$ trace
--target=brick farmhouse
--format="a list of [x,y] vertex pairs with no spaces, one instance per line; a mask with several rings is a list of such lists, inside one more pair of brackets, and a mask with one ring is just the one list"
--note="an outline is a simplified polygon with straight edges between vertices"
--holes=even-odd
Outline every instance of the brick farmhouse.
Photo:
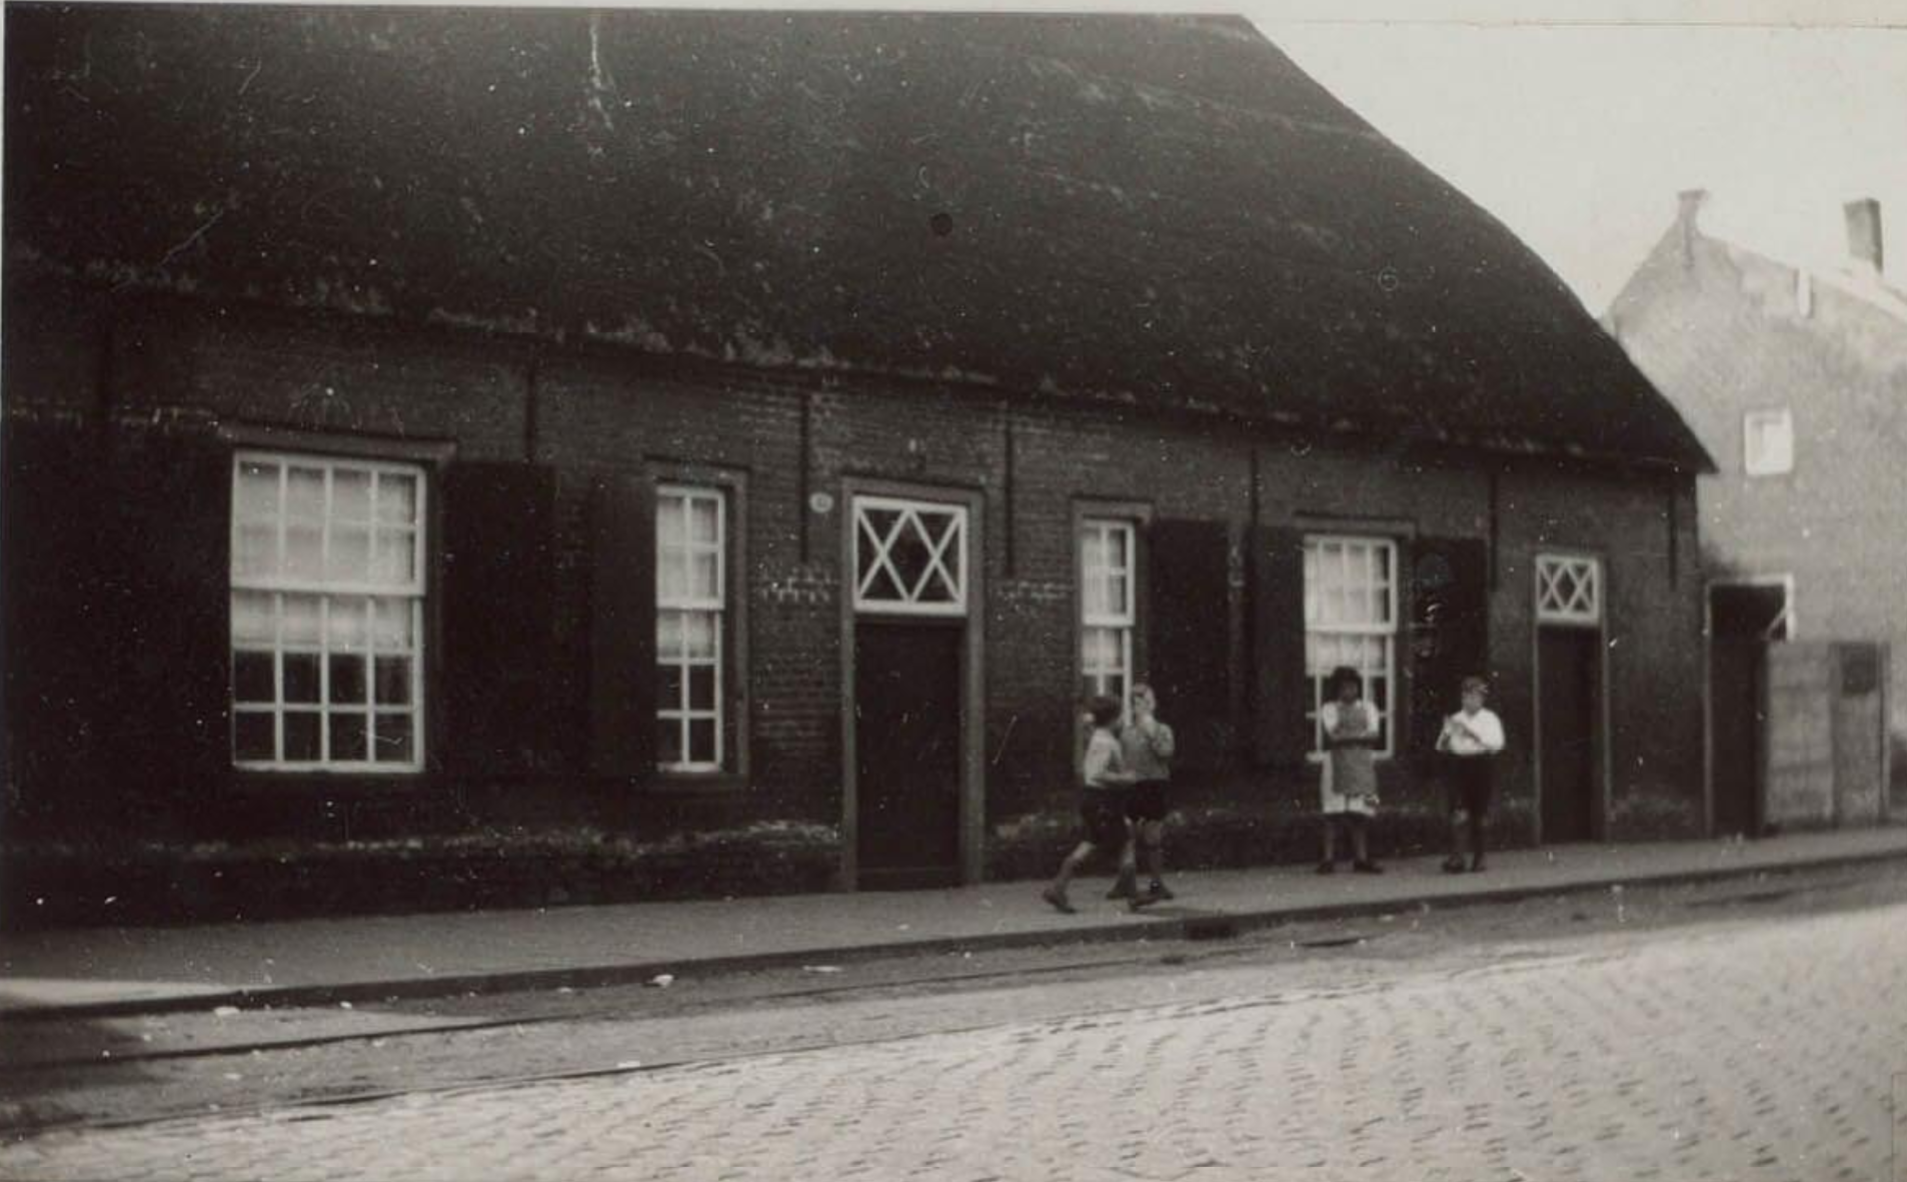
[[1693,482],[1711,463],[1694,435],[1547,267],[1492,218],[1336,101],[1240,19],[11,5],[7,14],[5,398],[6,823],[14,898],[64,889],[70,920],[99,912],[74,883],[115,882],[162,915],[963,882],[1042,871],[1069,835],[1081,699],[1152,681],[1178,734],[1176,861],[1260,862],[1314,849],[1316,702],[1331,667],[1358,666],[1384,716],[1382,853],[1432,841],[1441,800],[1425,757],[1462,674],[1487,670],[1512,740],[1499,774],[1505,840],[1556,842],[1702,828],[1701,592]]

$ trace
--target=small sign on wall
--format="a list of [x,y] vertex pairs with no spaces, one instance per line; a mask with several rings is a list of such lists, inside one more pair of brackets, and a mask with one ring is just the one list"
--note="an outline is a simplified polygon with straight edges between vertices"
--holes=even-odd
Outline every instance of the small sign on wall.
[[1841,692],[1844,697],[1862,696],[1876,692],[1879,681],[1879,654],[1876,645],[1844,645],[1841,650]]

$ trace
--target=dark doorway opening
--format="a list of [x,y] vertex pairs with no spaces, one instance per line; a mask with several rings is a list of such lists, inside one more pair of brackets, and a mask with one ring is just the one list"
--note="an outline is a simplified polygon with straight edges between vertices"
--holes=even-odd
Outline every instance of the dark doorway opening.
[[864,889],[906,889],[954,885],[959,881],[959,825],[962,782],[962,670],[963,622],[893,622],[862,619],[855,626],[855,711],[858,886]]
[[1789,637],[1789,596],[1784,583],[1714,585],[1709,589],[1711,747],[1714,833],[1760,835],[1764,822],[1762,795],[1762,751],[1765,720],[1765,645]]
[[1594,840],[1600,801],[1600,631],[1592,628],[1544,627],[1539,628],[1539,711],[1542,838],[1547,843]]

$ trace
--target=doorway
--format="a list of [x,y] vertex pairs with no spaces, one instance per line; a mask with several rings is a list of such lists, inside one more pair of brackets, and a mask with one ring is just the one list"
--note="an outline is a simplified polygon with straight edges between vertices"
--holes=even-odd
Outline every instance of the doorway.
[[1758,835],[1763,828],[1763,733],[1766,721],[1764,652],[1768,642],[1789,639],[1791,588],[1786,578],[1746,582],[1711,584],[1708,594],[1710,640],[1709,661],[1709,694],[1711,717],[1711,774],[1714,833]]
[[843,616],[844,709],[843,883],[857,888],[907,889],[949,886],[978,879],[983,790],[979,750],[980,622],[969,606],[978,599],[970,533],[977,517],[974,497],[958,494],[942,499],[850,484],[845,558],[851,581]]
[[858,790],[857,850],[860,887],[892,889],[947,886],[958,884],[962,717],[961,670],[962,629],[958,622],[910,623],[866,619],[857,623],[855,650],[856,779]]
[[1599,796],[1598,675],[1600,648],[1599,633],[1584,628],[1544,627],[1539,630],[1539,732],[1541,736],[1542,834],[1545,842],[1589,841],[1595,836],[1596,803]]
[[1596,557],[1538,554],[1536,565],[1536,768],[1539,834],[1544,843],[1587,841],[1601,837],[1606,811],[1606,728],[1604,619],[1602,562]]

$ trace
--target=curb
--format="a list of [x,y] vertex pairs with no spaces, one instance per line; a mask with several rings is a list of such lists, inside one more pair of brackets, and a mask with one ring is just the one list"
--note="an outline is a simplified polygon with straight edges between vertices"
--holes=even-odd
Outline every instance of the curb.
[[1671,886],[1907,860],[1907,847],[1821,857],[1802,861],[1683,870],[1490,889],[1437,896],[1406,896],[1299,907],[1160,915],[1107,926],[929,938],[769,953],[328,984],[246,987],[220,992],[59,1005],[0,1006],[0,1020],[49,1021],[188,1012],[225,1006],[252,1009],[322,1006],[561,988],[595,988],[642,983],[664,973],[680,978],[787,968],[815,962],[850,963],[900,956],[924,956],[965,951],[1158,939],[1206,940],[1294,923],[1367,917],[1425,907],[1448,910],[1603,891],[1613,886]]

